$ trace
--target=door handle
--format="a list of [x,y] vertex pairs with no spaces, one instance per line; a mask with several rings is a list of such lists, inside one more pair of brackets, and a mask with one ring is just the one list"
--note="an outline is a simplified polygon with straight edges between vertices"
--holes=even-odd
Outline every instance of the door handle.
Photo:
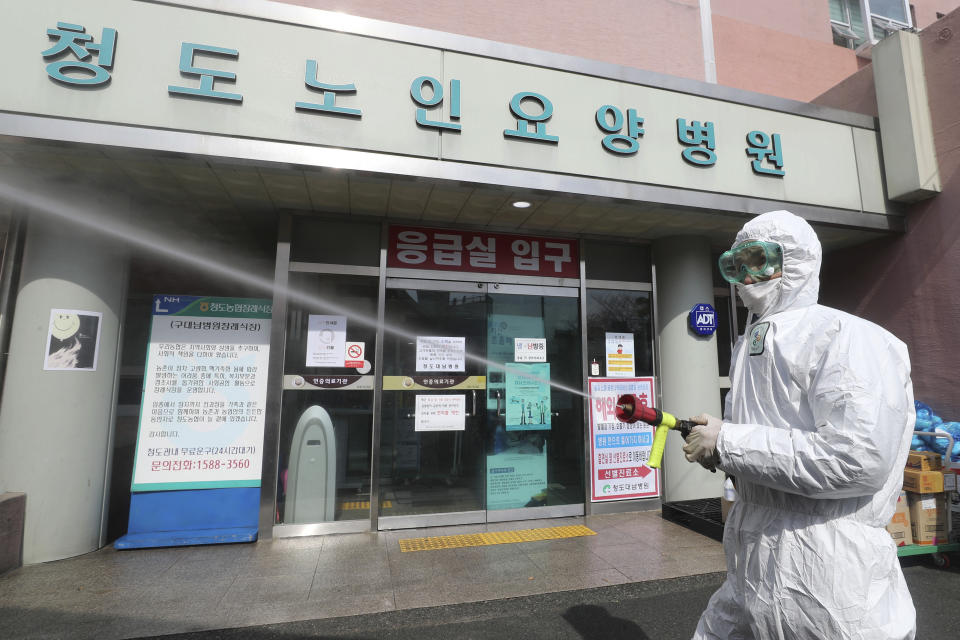
[[472,407],[470,412],[465,413],[465,417],[475,417],[477,412],[476,407],[476,390],[471,390],[471,403]]
[[496,403],[497,401],[496,409],[496,413],[497,417],[505,417],[505,410],[501,411],[502,405],[501,391],[497,389],[496,394]]

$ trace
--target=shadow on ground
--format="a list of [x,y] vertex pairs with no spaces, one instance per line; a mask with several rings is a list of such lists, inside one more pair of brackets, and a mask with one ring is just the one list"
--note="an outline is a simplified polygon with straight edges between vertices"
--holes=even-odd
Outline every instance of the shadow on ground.
[[359,616],[159,636],[155,640],[448,640],[480,640],[521,638],[528,640],[685,640],[691,637],[703,608],[724,577],[721,572],[673,579],[625,584],[584,590],[568,591],[481,602],[395,611]]
[[577,605],[566,610],[562,615],[563,619],[585,640],[604,640],[612,638],[631,638],[637,640],[650,640],[650,638],[636,623],[631,620],[612,616],[606,609],[597,605]]

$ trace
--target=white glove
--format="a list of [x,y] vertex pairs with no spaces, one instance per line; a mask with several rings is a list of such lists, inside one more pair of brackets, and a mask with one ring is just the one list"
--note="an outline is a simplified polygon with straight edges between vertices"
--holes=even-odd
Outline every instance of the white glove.
[[698,462],[704,467],[712,470],[718,461],[716,449],[718,438],[722,425],[722,420],[708,414],[702,414],[689,420],[699,425],[693,428],[687,438],[683,449],[686,459],[690,462]]

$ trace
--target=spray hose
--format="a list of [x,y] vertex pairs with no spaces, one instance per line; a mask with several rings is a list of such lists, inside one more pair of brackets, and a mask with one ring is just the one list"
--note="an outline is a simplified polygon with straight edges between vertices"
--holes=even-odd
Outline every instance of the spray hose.
[[617,398],[615,415],[620,422],[631,423],[642,421],[656,427],[655,435],[651,449],[648,466],[655,469],[660,467],[666,443],[667,433],[672,429],[678,429],[685,440],[696,423],[686,420],[680,420],[671,414],[649,406],[635,394],[624,394]]

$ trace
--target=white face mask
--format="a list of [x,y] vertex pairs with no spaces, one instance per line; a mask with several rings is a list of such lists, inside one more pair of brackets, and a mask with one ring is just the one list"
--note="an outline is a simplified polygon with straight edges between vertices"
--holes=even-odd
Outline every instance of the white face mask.
[[743,302],[750,312],[759,316],[765,315],[779,301],[782,285],[782,278],[777,278],[764,282],[747,285],[741,284],[736,285],[737,292]]

